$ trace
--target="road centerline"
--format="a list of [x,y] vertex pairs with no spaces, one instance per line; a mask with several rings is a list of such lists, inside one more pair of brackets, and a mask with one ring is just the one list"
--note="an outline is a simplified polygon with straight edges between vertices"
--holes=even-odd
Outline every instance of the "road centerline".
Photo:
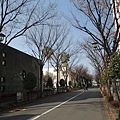
[[78,94],[67,100],[63,102],[52,108],[41,114],[27,120],[35,120],[50,112],[64,104],[75,98],[85,92],[82,92]]

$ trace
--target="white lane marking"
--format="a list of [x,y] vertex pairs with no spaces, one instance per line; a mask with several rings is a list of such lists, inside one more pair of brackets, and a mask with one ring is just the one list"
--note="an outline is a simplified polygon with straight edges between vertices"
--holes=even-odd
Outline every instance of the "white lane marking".
[[68,102],[69,101],[82,94],[84,92],[82,92],[73,97],[69,99],[64,102],[63,102],[60,104],[54,107],[43,113],[34,117],[31,119],[28,120],[35,120],[46,114],[55,109]]

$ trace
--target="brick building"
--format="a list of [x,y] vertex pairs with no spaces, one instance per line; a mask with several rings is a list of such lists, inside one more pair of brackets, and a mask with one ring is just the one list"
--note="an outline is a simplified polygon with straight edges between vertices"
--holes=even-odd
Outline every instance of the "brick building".
[[0,97],[7,94],[13,94],[18,92],[22,92],[23,90],[23,77],[29,72],[30,72],[34,73],[38,80],[38,70],[39,72],[38,66],[37,59],[36,59],[33,57],[27,54],[17,50],[11,47],[7,46],[3,47],[5,46],[2,44],[0,44],[0,88],[1,86],[0,93]]

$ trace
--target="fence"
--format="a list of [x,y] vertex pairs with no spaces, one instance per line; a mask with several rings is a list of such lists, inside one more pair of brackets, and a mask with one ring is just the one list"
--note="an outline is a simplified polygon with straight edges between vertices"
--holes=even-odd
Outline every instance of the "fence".
[[[1,98],[0,99],[0,109],[8,108],[13,107],[20,104],[28,103],[37,99],[41,98],[41,94],[40,91],[31,91],[33,92],[21,93],[19,91],[19,93],[7,96],[5,96]],[[47,89],[43,91],[42,96],[43,97],[49,96],[55,94],[55,92],[51,89]]]
[[[0,110],[7,108],[15,107],[15,106],[28,103],[30,102],[41,98],[41,94],[40,91],[31,91],[33,92],[20,93],[20,92],[16,94],[8,95],[4,96],[1,98],[0,99]],[[48,88],[50,89],[44,89],[43,94],[42,92],[42,97],[52,96],[52,95],[56,94],[57,91],[54,89],[55,90]],[[68,90],[65,89],[67,88],[59,88],[59,93],[67,92]]]

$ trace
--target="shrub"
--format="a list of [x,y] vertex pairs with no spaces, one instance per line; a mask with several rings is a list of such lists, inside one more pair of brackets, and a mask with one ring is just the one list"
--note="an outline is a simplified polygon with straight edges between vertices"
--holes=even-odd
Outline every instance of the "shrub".
[[31,91],[36,87],[37,81],[37,79],[35,75],[34,74],[34,73],[29,72],[23,80],[23,84],[26,91],[27,90]]
[[49,75],[47,82],[46,87],[48,87],[52,88],[53,86],[53,81],[51,77]]
[[115,109],[120,107],[120,105],[119,101],[115,100],[111,101],[110,103],[113,108],[115,108]]
[[65,80],[64,79],[60,79],[60,86],[63,87],[65,86]]

